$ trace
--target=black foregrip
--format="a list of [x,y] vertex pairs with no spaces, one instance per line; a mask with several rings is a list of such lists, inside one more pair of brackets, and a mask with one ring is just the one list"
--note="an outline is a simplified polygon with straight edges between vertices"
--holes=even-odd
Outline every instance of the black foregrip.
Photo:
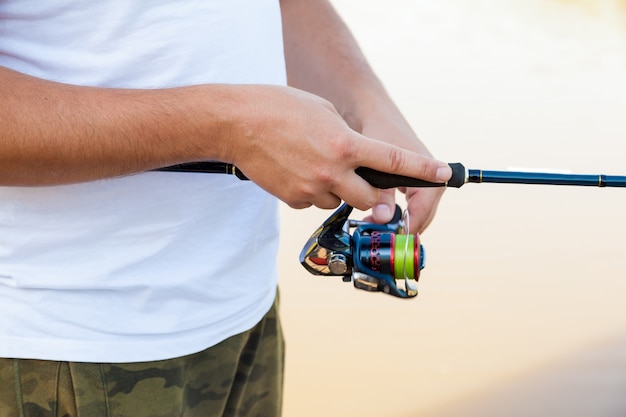
[[435,183],[411,177],[381,172],[367,167],[360,167],[356,169],[356,173],[363,178],[374,187],[382,189],[386,189],[400,187],[442,187],[447,186],[459,188],[465,183],[465,169],[463,165],[459,163],[451,163],[450,166],[453,173],[451,179],[446,183]]
[[360,176],[368,182],[371,186],[381,189],[386,189],[400,187],[441,187],[445,186],[445,183],[434,183],[411,177],[387,173],[364,167],[359,167],[354,171]]
[[[400,187],[442,187],[446,186],[460,188],[465,182],[465,169],[463,165],[459,163],[451,163],[450,166],[453,173],[451,179],[446,183],[434,183],[411,177],[394,174],[386,173],[365,167],[360,167],[356,169],[356,173],[376,188],[385,189]],[[201,162],[189,163],[171,166],[158,169],[160,171],[211,173],[233,174],[243,181],[249,179],[239,169],[232,164],[213,161]]]

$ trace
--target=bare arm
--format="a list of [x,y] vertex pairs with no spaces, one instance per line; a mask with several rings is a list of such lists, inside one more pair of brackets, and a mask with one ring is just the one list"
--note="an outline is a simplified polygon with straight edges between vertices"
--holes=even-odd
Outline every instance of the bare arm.
[[[386,91],[384,87],[367,62],[353,36],[327,0],[281,0],[289,84],[320,95],[331,101],[351,127],[369,137],[389,143],[429,156],[429,152],[413,131]],[[443,189],[406,189],[412,220],[412,229],[422,231],[432,220]],[[394,194],[392,190],[383,193],[373,213],[375,221],[385,222],[391,218]]]
[[[225,149],[219,147],[219,140],[203,147],[200,143],[202,135],[222,136],[229,127],[224,110],[230,98],[228,88],[214,86],[210,89],[197,87],[157,90],[138,90],[80,87],[52,82],[24,75],[5,68],[0,68],[0,145],[0,183],[4,185],[50,185],[85,181],[139,172],[178,162],[216,158],[225,155]],[[210,132],[199,132],[208,128]]]
[[[281,0],[281,5],[289,85],[317,94],[331,101],[354,130],[360,130],[363,114],[367,112],[366,108],[372,106],[393,106],[382,84],[372,70],[353,36],[328,0]],[[381,105],[380,100],[386,102]]]
[[324,208],[336,207],[342,199],[360,209],[370,208],[379,199],[379,192],[353,172],[357,166],[368,166],[378,170],[419,177],[431,181],[447,180],[450,174],[442,163],[395,146],[383,145],[352,130],[329,102],[317,96],[295,88],[260,85],[203,85],[166,89],[140,90],[82,87],[51,82],[0,68],[0,174],[0,185],[49,185],[79,182],[130,174],[172,164],[212,159],[235,163],[250,179],[291,206],[300,208],[314,205]]

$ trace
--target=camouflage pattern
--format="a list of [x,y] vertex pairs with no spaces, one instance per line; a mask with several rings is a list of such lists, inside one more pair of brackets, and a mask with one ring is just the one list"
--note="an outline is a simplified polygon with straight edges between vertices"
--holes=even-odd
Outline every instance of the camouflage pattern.
[[225,416],[240,417],[276,417],[281,415],[284,356],[284,342],[275,306],[262,321],[252,330],[228,339],[218,345],[199,353],[175,359],[151,362],[115,364],[81,363],[15,359],[0,359],[0,417],[201,417]]

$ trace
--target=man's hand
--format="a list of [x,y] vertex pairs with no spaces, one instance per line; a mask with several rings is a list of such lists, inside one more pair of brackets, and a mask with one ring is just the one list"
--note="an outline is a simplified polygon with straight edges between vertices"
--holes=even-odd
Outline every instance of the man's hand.
[[[416,136],[393,103],[381,82],[376,76],[349,30],[328,0],[281,0],[281,9],[285,39],[285,48],[289,85],[312,92],[331,101],[351,128],[369,139],[367,146],[367,158],[359,162],[364,166],[391,173],[412,172],[406,175],[423,179],[432,178],[437,168],[441,168],[441,176],[437,182],[446,181],[451,175],[448,167],[429,160],[430,154]],[[411,231],[423,231],[433,218],[437,204],[442,195],[443,189],[411,189],[406,191],[411,219]],[[393,213],[395,199],[393,190],[381,191],[374,207],[373,216],[368,220],[383,223],[389,221]],[[365,192],[364,201],[369,205],[373,194],[360,183],[355,190],[344,190],[351,198],[354,192]],[[348,171],[335,179],[345,182],[346,187],[356,186],[357,182],[349,179]],[[392,151],[388,144],[395,145],[404,151]],[[394,155],[399,155],[398,159],[393,162]],[[356,153],[363,151],[357,147]],[[370,141],[381,141],[376,144]],[[350,172],[355,166],[350,166]]]
[[[423,155],[430,157],[430,153],[418,138],[409,125],[394,106],[389,105],[387,109],[380,109],[376,112],[371,113],[371,117],[366,117],[363,128],[363,134],[386,142],[390,142]],[[439,201],[446,187],[424,188],[409,188],[403,187],[399,190],[406,194],[407,206],[410,216],[410,228],[412,233],[422,233],[434,218]],[[379,223],[385,223],[391,220],[394,212],[396,201],[396,189],[382,190],[379,199],[374,206],[371,215],[365,220]],[[445,182],[446,180],[437,182]]]
[[225,158],[239,167],[247,177],[292,207],[301,209],[312,205],[322,208],[333,208],[338,206],[342,200],[361,210],[369,209],[381,201],[390,204],[388,195],[381,200],[384,193],[370,185],[354,172],[360,165],[384,172],[415,177],[434,182],[446,182],[452,174],[448,165],[417,152],[419,148],[402,147],[371,138],[357,132],[349,126],[329,102],[315,95],[291,88],[263,86],[238,87],[247,89],[245,102],[238,106],[228,106],[237,111],[240,121],[233,124],[230,134],[233,144]]

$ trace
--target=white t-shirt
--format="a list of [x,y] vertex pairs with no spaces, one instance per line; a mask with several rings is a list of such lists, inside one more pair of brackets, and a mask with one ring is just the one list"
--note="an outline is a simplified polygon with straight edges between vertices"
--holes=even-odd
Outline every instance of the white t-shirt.
[[[12,357],[97,362],[121,362],[159,360],[197,352],[254,326],[270,308],[276,292],[278,229],[277,200],[252,183],[228,175],[150,172],[119,178],[53,187],[0,187],[0,357]],[[155,88],[204,83],[235,83],[286,84],[279,0],[112,0],[108,1],[70,0],[5,0],[0,3],[0,65],[31,75],[72,84],[112,87]]]

